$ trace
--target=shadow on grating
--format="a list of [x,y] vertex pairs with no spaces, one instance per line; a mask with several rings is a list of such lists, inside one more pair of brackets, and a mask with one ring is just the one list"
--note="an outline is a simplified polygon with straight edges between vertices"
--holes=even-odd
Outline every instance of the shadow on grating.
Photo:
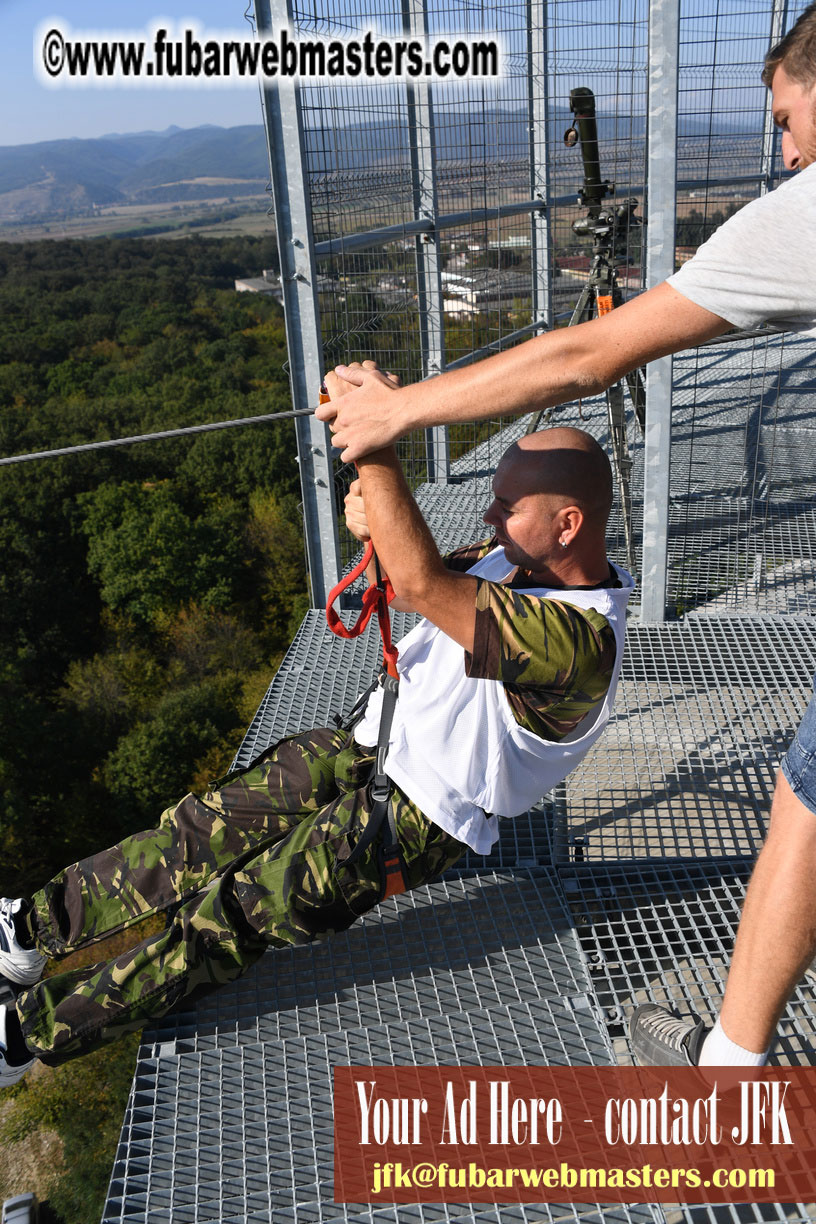
[[635,623],[628,626],[626,648],[622,669],[622,678],[638,683],[708,688],[724,684],[751,686],[758,683],[780,689],[812,683],[812,674],[816,666],[816,622],[805,619],[764,621],[733,617],[703,622],[693,619],[677,624],[643,625]]
[[811,459],[816,432],[816,402],[813,397],[812,340],[788,336],[701,349],[675,360],[668,597],[679,613],[695,608],[702,615],[771,615],[816,612],[816,518],[812,509],[816,486]]
[[387,901],[346,931],[318,945],[269,952],[239,981],[204,998],[195,1007],[168,1016],[144,1036],[144,1050],[183,1053],[258,1041],[286,1039],[381,1024],[404,1024],[418,1018],[523,1004],[533,1007],[546,998],[585,998],[591,987],[583,955],[555,875],[550,871],[455,876]]
[[763,839],[778,767],[813,691],[810,673],[816,665],[816,627],[807,621],[753,621],[736,618],[649,626],[629,625],[627,647],[615,711],[603,738],[568,780],[566,814],[555,811],[554,861],[564,863],[756,855]]
[[816,610],[816,516],[812,504],[751,502],[746,499],[705,499],[692,504],[674,504],[670,510],[669,569],[668,598],[680,613],[693,608],[697,615],[752,615],[805,614]]
[[[751,864],[745,860],[584,868],[574,868],[561,874],[563,887],[587,961],[598,1006],[606,1020],[618,1064],[632,1062],[625,1022],[630,1010],[639,1003],[653,1001],[697,1013],[712,1023],[718,1011]],[[771,1062],[780,1064],[813,1065],[816,1061],[813,1033],[816,1026],[816,978],[811,970],[800,985],[779,1026],[778,1041]]]

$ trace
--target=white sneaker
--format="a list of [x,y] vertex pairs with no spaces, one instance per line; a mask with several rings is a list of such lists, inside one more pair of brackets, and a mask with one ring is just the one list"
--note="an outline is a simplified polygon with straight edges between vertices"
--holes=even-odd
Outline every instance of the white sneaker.
[[9,1087],[15,1084],[30,1070],[35,1060],[32,1058],[19,1065],[10,1065],[7,1061],[7,1022],[8,1008],[4,1005],[0,1005],[0,1089]]
[[0,975],[11,982],[21,986],[31,986],[41,978],[47,958],[35,949],[25,949],[17,939],[13,917],[20,909],[23,903],[21,899],[0,898]]

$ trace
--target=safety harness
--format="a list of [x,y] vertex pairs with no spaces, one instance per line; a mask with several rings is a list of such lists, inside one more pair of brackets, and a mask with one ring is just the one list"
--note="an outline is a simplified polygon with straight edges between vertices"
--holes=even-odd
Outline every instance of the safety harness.
[[[337,867],[347,867],[357,862],[379,834],[383,833],[378,855],[382,878],[381,900],[407,890],[407,875],[392,806],[390,801],[393,785],[385,770],[391,728],[398,696],[399,678],[397,668],[398,652],[391,639],[389,603],[395,594],[388,577],[383,575],[372,542],[368,542],[361,561],[330,591],[326,607],[326,618],[330,630],[341,638],[352,639],[362,634],[376,610],[383,651],[383,664],[377,680],[360,697],[341,725],[351,731],[359,720],[372,693],[379,685],[384,689],[377,740],[373,775],[369,784],[369,793],[372,803],[370,817],[362,835],[349,856]],[[356,622],[350,628],[344,624],[333,606],[341,594],[364,573],[373,560],[375,566],[376,584],[367,588],[362,597],[362,610]],[[324,395],[321,389],[321,403]]]

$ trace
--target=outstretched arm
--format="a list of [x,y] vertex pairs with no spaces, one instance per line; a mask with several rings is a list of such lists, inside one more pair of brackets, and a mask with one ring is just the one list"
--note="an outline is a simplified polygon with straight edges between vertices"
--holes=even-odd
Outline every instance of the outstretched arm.
[[663,283],[602,317],[577,326],[553,331],[473,365],[399,390],[380,372],[356,369],[347,371],[347,381],[355,385],[351,392],[318,409],[317,416],[331,422],[334,446],[342,449],[342,459],[347,462],[392,443],[412,429],[546,409],[570,400],[600,393],[629,371],[645,363],[724,333],[731,325]]

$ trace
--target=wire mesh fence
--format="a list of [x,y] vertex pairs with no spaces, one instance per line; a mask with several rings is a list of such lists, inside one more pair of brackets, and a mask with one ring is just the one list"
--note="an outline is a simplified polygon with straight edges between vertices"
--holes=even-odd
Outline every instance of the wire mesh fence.
[[[649,7],[645,0],[527,0],[499,5],[458,0],[378,3],[295,3],[292,21],[299,33],[341,36],[363,31],[496,35],[505,54],[503,79],[422,84],[311,85],[300,88],[305,180],[313,225],[324,367],[372,358],[409,383],[570,321],[590,275],[594,240],[579,193],[584,175],[580,144],[565,145],[563,132],[574,122],[570,96],[575,88],[593,91],[597,116],[599,172],[608,203],[619,208],[613,260],[622,301],[644,288],[643,228],[648,184],[646,163]],[[803,457],[814,425],[808,413],[808,344],[763,339],[733,347],[702,349],[679,367],[675,381],[668,606],[670,616],[703,606],[809,608],[812,547],[806,501],[810,477]],[[786,13],[788,28],[805,5],[739,0],[683,0],[680,11],[675,262],[682,263],[731,213],[778,182],[781,168],[760,73],[764,55]],[[398,450],[414,487],[441,479],[456,482],[496,467],[509,422],[496,419],[450,428],[442,467],[423,430],[403,439]],[[611,525],[610,553],[639,567],[642,508],[641,439],[627,398],[626,445],[634,462],[632,507],[619,500]],[[552,418],[584,424],[607,446],[611,441],[602,403],[564,405]],[[335,462],[335,495],[339,512],[352,473]],[[341,557],[346,564],[357,549],[340,519]],[[474,497],[472,532],[478,535],[483,507]],[[770,548],[756,545],[768,533]]]
[[[581,211],[576,198],[582,175],[580,151],[563,146],[562,135],[571,120],[569,93],[577,84],[593,89],[598,100],[601,161],[604,174],[624,197],[634,192],[642,208],[647,7],[643,2],[624,6],[607,2],[491,5],[445,1],[423,7],[428,32],[495,33],[505,51],[505,74],[499,85],[471,80],[414,90],[405,85],[344,88],[322,84],[301,90],[306,174],[319,267],[319,288],[325,366],[373,357],[406,381],[413,381],[551,325],[567,322],[588,276],[590,244],[571,229]],[[374,26],[385,34],[407,29],[414,20],[407,7],[338,4],[294,6],[293,20],[298,31],[341,34]],[[507,422],[496,420],[450,430],[451,479],[462,479],[462,460],[479,444],[500,434]],[[639,233],[635,225],[619,244],[620,278],[624,296],[642,287]],[[400,454],[416,486],[430,476],[426,437],[418,433],[400,443]],[[336,471],[338,506],[351,474]],[[344,561],[355,551],[353,541],[342,541]],[[474,530],[479,531],[480,508],[473,504]],[[417,233],[417,223],[434,223]]]

